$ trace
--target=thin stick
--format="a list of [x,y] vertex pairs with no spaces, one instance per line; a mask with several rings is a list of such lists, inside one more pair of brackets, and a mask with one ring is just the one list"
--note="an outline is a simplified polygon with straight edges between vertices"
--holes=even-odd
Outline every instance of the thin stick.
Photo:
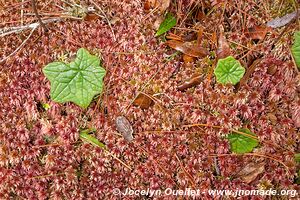
[[130,170],[132,170],[132,168],[128,165],[118,158],[116,157],[117,156],[107,150],[103,149],[107,154],[111,156],[123,165]]
[[[14,27],[12,27],[0,29],[0,37],[3,37],[14,33],[18,33],[25,30],[30,29],[35,29],[41,24],[37,22],[38,23],[34,23],[22,26]],[[60,21],[63,19],[61,18],[50,18],[52,19],[43,20],[43,23],[49,23],[53,22]]]
[[2,63],[10,57],[16,54],[26,43],[32,35],[34,31],[35,31],[37,27],[36,27],[33,29],[32,30],[25,40],[24,40],[20,46],[17,47],[19,48],[17,48],[10,54],[1,60],[0,59],[0,63]]
[[24,0],[22,0],[21,11],[21,26],[23,26],[23,22],[24,12]]
[[179,163],[181,168],[187,176],[189,179],[193,187],[196,188],[196,185],[194,181],[192,176],[187,172],[179,158],[175,152],[175,156]]
[[45,32],[48,32],[48,29],[41,19],[38,13],[38,10],[37,9],[35,0],[31,0],[32,6],[34,12],[36,17],[38,20],[40,24],[43,28]]
[[113,37],[114,41],[117,41],[116,38],[115,34],[110,21],[105,13],[98,4],[97,4],[92,0],[89,1],[94,4],[96,8],[100,11],[105,18],[108,23],[109,26],[112,32]]

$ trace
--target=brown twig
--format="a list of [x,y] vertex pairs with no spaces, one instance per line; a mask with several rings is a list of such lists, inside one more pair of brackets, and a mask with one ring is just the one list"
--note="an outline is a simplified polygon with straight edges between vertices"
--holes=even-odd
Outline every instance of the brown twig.
[[261,57],[260,59],[254,60],[247,69],[245,74],[241,80],[236,86],[237,87],[235,87],[237,91],[239,90],[241,86],[246,85],[248,80],[249,79],[251,74],[253,74],[253,73],[258,65],[263,59]]
[[34,10],[35,15],[38,20],[40,24],[43,28],[45,32],[48,32],[48,28],[46,26],[43,22],[38,13],[38,10],[37,9],[35,0],[31,0],[32,6],[33,12]]
[[30,33],[27,37],[21,44],[21,45],[16,48],[12,53],[0,60],[0,63],[2,63],[10,57],[15,55],[26,43],[30,38],[36,29],[36,27],[32,29]]
[[188,172],[183,165],[181,161],[175,152],[175,156],[179,163],[180,167],[183,171],[184,173],[188,178],[190,182],[194,189],[195,187],[196,189],[196,185],[195,182],[193,178]]

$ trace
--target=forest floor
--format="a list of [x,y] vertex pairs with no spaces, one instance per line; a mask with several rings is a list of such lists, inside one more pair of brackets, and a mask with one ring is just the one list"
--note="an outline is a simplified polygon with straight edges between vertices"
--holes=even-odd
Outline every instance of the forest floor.
[[[299,136],[300,118],[299,71],[291,50],[299,24],[296,13],[294,19],[283,25],[283,20],[271,21],[295,11],[299,6],[297,0],[163,0],[159,1],[151,0],[101,0],[74,1],[52,0],[45,1],[21,0],[0,1],[0,199],[190,199],[193,195],[167,194],[141,194],[141,190],[158,191],[200,190],[201,194],[193,198],[200,199],[235,199],[234,195],[209,195],[210,190],[275,190],[277,195],[266,196],[258,195],[241,195],[240,199],[286,199],[299,198],[300,168],[300,149]],[[101,65],[106,71],[103,92],[95,97],[86,109],[71,102],[59,103],[50,98],[51,84],[43,72],[45,66],[53,61],[72,62],[79,48],[84,48],[101,59]],[[223,84],[217,77],[216,68],[229,55],[246,71],[235,84]],[[168,28],[157,37],[167,13],[176,19],[176,25]],[[121,115],[122,124],[115,123]],[[136,194],[124,194],[129,189]],[[84,132],[88,139],[82,137]]]

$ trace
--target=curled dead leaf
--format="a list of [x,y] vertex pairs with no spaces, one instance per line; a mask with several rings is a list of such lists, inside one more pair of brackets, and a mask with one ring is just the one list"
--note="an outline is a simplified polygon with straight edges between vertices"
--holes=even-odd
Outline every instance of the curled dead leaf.
[[192,41],[197,40],[197,33],[196,32],[192,32],[190,33],[189,33],[183,36],[182,39],[184,41]]
[[122,134],[122,135],[126,141],[131,142],[133,139],[133,129],[129,121],[123,116],[118,116],[115,121],[116,129],[117,127],[118,132]]
[[167,45],[172,48],[183,53],[192,57],[201,57],[199,58],[209,55],[209,51],[206,49],[202,47],[200,47],[190,42],[184,42],[172,40],[170,40],[166,42]]
[[265,163],[263,162],[259,162],[261,163],[250,163],[245,166],[236,176],[237,177],[238,177],[245,182],[249,184],[250,183],[256,179],[258,175],[265,171]]
[[196,76],[192,78],[191,79],[186,81],[177,87],[177,88],[179,91],[183,91],[187,89],[195,86],[201,83],[201,76]]
[[148,96],[142,93],[140,93],[135,100],[134,99],[133,105],[138,106],[143,109],[146,109],[153,105],[154,105],[154,101]]
[[237,87],[235,87],[238,91],[242,85],[246,85],[248,81],[248,80],[255,70],[257,66],[258,68],[259,63],[264,59],[260,58],[255,60],[249,65],[251,66],[248,66],[246,72],[240,81],[236,86]]
[[221,31],[219,37],[218,42],[217,57],[218,59],[222,59],[227,57],[231,55],[231,50],[224,35],[223,31]]
[[255,26],[253,27],[248,29],[248,32],[246,32],[246,36],[252,39],[254,39],[263,40],[268,32],[270,31],[270,28],[269,27],[261,26]]

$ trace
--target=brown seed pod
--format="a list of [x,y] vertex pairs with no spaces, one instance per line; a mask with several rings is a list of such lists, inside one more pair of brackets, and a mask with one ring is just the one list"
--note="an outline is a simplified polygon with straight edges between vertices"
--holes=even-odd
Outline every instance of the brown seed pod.
[[118,116],[115,121],[116,127],[119,133],[121,133],[125,140],[129,142],[131,142],[133,139],[133,129],[129,121],[123,116]]

